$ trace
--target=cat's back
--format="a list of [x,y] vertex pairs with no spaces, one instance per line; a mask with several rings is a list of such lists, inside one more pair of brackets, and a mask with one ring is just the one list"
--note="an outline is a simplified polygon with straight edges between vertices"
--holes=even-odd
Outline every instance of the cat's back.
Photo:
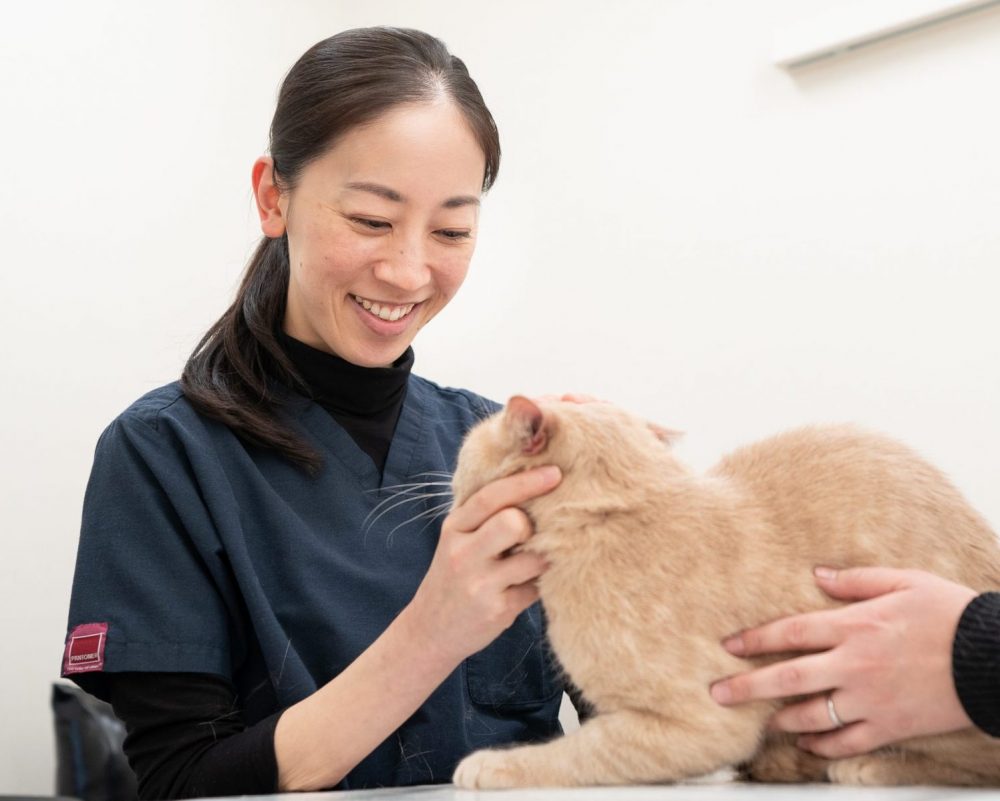
[[820,485],[829,482],[843,485],[852,481],[876,482],[888,471],[906,473],[910,479],[935,484],[948,481],[943,474],[911,449],[895,439],[851,424],[805,425],[741,447],[724,457],[711,472],[724,476],[754,483],[759,486],[789,486],[801,484],[806,488],[818,489]]
[[980,584],[990,576],[997,577],[1000,554],[996,537],[984,519],[966,501],[944,473],[907,446],[893,438],[849,424],[800,427],[740,448],[727,456],[711,472],[744,487],[767,512],[785,544],[799,543],[808,558],[819,552],[847,564],[885,564],[933,569]]

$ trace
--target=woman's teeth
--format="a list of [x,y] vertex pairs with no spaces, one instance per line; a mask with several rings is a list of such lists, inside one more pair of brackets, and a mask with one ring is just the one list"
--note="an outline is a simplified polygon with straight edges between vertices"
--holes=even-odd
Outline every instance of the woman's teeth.
[[383,320],[388,321],[396,321],[408,315],[416,304],[411,304],[396,306],[381,305],[370,301],[357,295],[353,295],[354,300],[366,310]]

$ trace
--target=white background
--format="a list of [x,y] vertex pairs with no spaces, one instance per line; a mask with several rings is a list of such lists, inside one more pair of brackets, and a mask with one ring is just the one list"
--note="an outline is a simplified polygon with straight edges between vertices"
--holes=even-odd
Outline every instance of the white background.
[[689,433],[681,454],[701,469],[736,445],[802,422],[850,420],[900,436],[940,465],[995,526],[1000,525],[1000,322],[997,315],[1000,257],[1000,13],[990,10],[789,75],[770,64],[772,32],[828,8],[821,0],[673,0],[669,2],[278,2],[67,2],[5,6],[0,33],[0,224],[3,230],[0,452],[0,792],[51,793],[54,761],[48,686],[58,674],[83,492],[98,434],[139,394],[174,379],[198,338],[226,307],[259,233],[250,197],[250,166],[263,150],[279,80],[308,45],[344,28],[373,24],[414,25],[438,35],[467,62],[499,124],[504,150],[499,182],[485,202],[478,253],[463,293],[417,340],[417,373],[503,400],[512,393],[589,392]]

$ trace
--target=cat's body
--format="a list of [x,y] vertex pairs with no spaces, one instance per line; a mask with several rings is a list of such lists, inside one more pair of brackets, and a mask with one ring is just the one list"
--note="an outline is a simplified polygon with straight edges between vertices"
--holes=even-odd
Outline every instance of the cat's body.
[[736,451],[703,477],[694,474],[678,462],[643,422],[607,404],[548,404],[542,417],[531,403],[521,399],[468,435],[453,482],[457,503],[491,479],[537,464],[557,463],[565,475],[558,489],[525,505],[536,529],[526,548],[545,554],[551,566],[539,581],[552,647],[564,669],[598,713],[576,732],[549,743],[473,754],[459,765],[454,781],[465,787],[559,786],[677,781],[743,763],[752,778],[775,781],[831,781],[878,784],[1000,784],[1000,742],[976,731],[916,739],[870,755],[830,763],[796,749],[786,735],[765,734],[764,727],[778,702],[757,702],[735,707],[720,707],[707,693],[711,682],[769,660],[731,657],[719,643],[731,633],[781,616],[835,605],[812,581],[811,567],[878,565],[925,569],[978,590],[1000,589],[1000,547],[991,529],[939,472],[895,441],[847,427],[808,428],[788,433]]

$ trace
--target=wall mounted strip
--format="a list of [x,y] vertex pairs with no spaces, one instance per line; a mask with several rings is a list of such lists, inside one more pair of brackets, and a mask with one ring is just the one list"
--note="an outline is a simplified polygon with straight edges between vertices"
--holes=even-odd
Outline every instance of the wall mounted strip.
[[869,1],[852,7],[841,6],[831,13],[801,23],[776,32],[773,62],[777,65],[790,70],[862,48],[961,16],[1000,6],[1000,0],[906,0],[890,3]]

